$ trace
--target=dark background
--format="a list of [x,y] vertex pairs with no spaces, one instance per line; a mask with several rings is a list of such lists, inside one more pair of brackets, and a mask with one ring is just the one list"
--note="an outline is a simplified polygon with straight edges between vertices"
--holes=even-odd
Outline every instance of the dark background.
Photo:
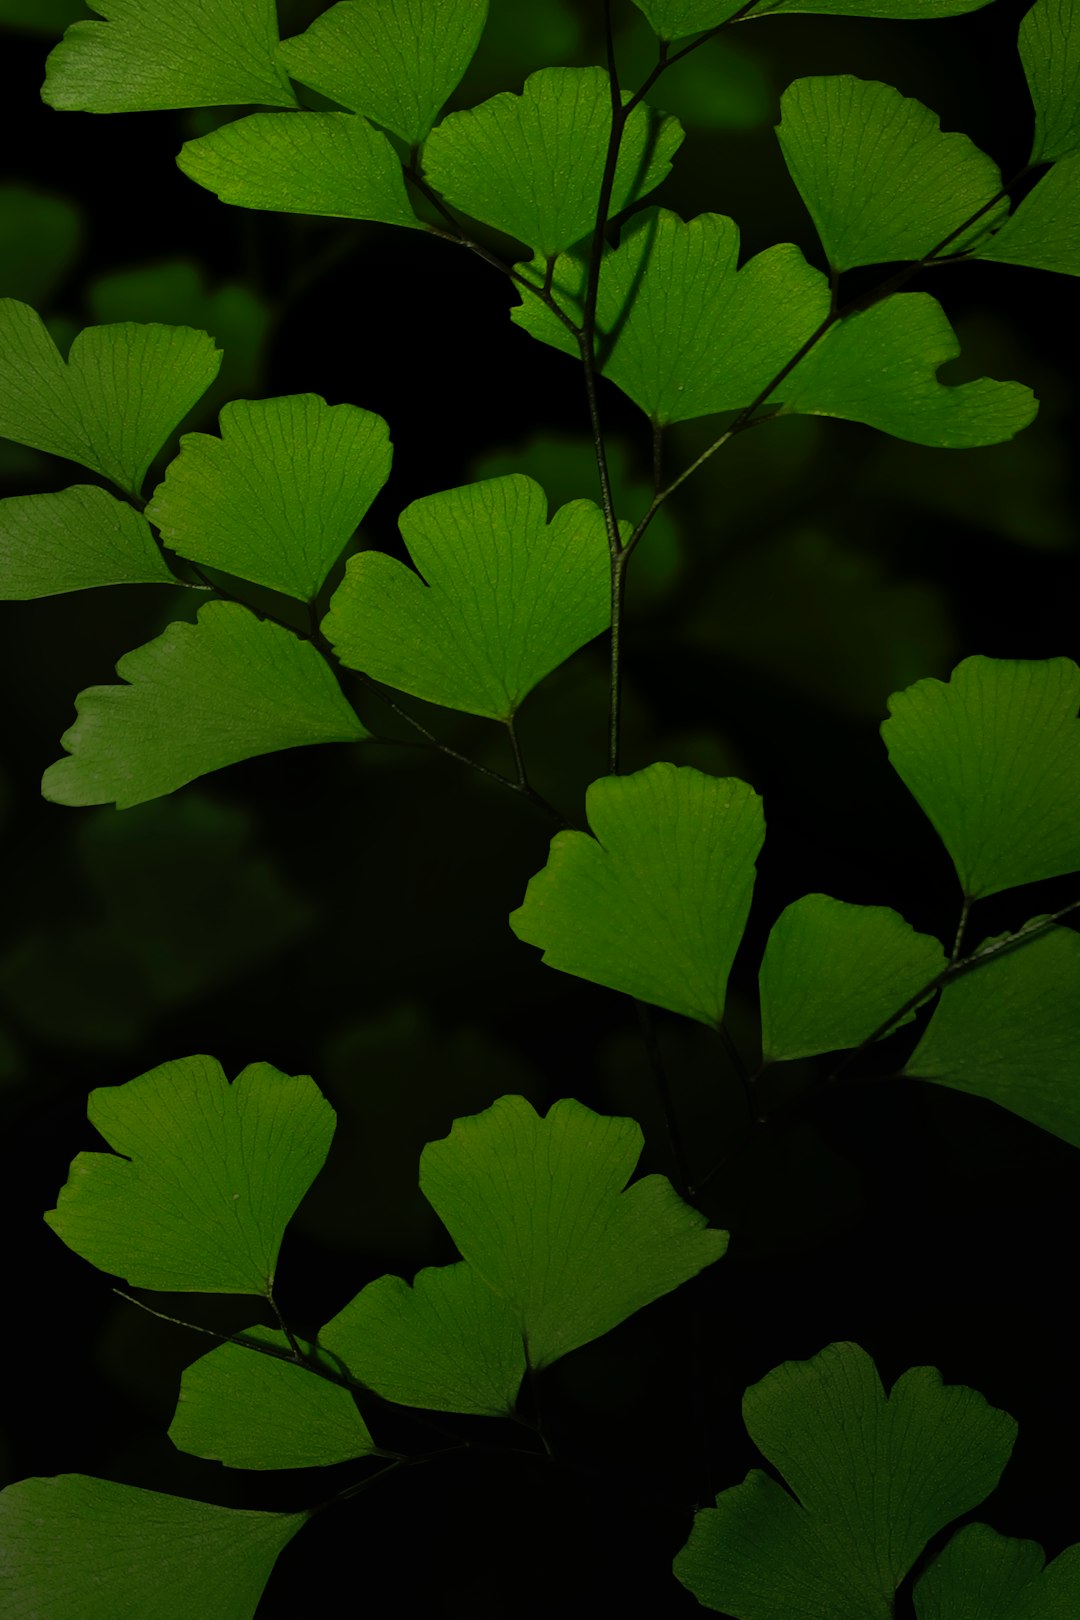
[[[3,607],[4,748],[0,768],[0,1113],[5,1123],[6,1373],[0,1476],[84,1472],[239,1506],[302,1507],[363,1476],[364,1466],[269,1478],[177,1454],[166,1436],[181,1368],[206,1345],[127,1306],[42,1224],[76,1151],[101,1146],[85,1119],[86,1093],[190,1052],[213,1052],[231,1075],[253,1059],[316,1075],[341,1119],[332,1161],[286,1236],[278,1300],[296,1327],[312,1331],[370,1278],[448,1259],[447,1240],[415,1189],[419,1148],[508,1090],[542,1105],[564,1094],[643,1121],[646,1169],[673,1170],[628,1000],[544,968],[505,926],[551,836],[542,814],[451,762],[412,750],[313,749],[251,761],[135,811],[65,810],[38,797],[80,688],[110,679],[117,658],[190,608],[184,594],[128,588]],[[669,1575],[694,1507],[759,1463],[738,1416],[741,1392],[777,1364],[852,1338],[874,1355],[885,1381],[926,1362],[1015,1414],[1021,1437],[999,1490],[978,1517],[1057,1552],[1077,1536],[1073,1459],[1080,1443],[1071,1316],[1078,1218],[1075,1150],[986,1102],[894,1078],[920,1027],[911,1025],[850,1083],[819,1095],[812,1064],[788,1065],[773,1089],[774,1122],[753,1131],[732,1068],[708,1031],[659,1013],[657,1022],[696,1179],[723,1160],[698,1202],[732,1237],[729,1256],[703,1277],[553,1369],[540,1388],[557,1464],[498,1451],[519,1434],[451,1419],[478,1452],[408,1472],[315,1521],[281,1559],[259,1616],[306,1612],[341,1576],[362,1603],[388,1579],[422,1612],[443,1615],[693,1614],[698,1605]],[[926,277],[965,341],[952,380],[987,374],[1029,382],[1043,403],[1037,423],[1010,446],[950,453],[897,443],[856,425],[793,419],[739,439],[691,484],[635,560],[630,589],[624,769],[663,759],[748,778],[764,795],[769,830],[750,928],[733,977],[730,1026],[752,1062],[759,951],[779,910],[808,890],[893,907],[951,942],[960,898],[948,858],[889,768],[878,732],[887,694],[969,656],[1077,657],[1075,286],[1066,277],[975,264]],[[36,303],[62,340],[94,320],[137,318],[208,326],[225,345],[229,370],[199,429],[226,397],[311,391],[381,412],[392,426],[395,469],[356,541],[400,552],[395,515],[415,497],[495,471],[532,471],[556,502],[592,493],[582,385],[571,362],[510,326],[511,285],[466,252],[411,232],[226,209],[174,167],[180,144],[228,114],[59,115],[38,101],[48,37],[3,30],[7,179],[65,201],[34,256],[0,232],[0,291]],[[819,251],[772,134],[780,90],[803,73],[856,72],[920,97],[1013,172],[1027,157],[1031,116],[1014,40],[1025,5],[1001,0],[982,13],[929,25],[805,17],[766,20],[685,64],[683,90],[656,93],[689,127],[671,179],[648,202],[734,216],[749,254],[779,239]],[[587,783],[605,771],[605,668],[601,647],[581,653],[525,704],[521,737],[536,786],[577,819]],[[598,61],[597,6],[493,3],[492,33],[455,104],[469,105],[548,63]],[[635,518],[647,499],[648,437],[635,407],[605,386],[602,406],[624,463],[622,509]],[[1075,879],[1001,896],[976,912],[971,941],[1069,901]],[[71,467],[0,444],[1,493],[65,487]],[[414,705],[448,743],[506,769],[496,728]],[[228,1330],[253,1321],[251,1303],[169,1297],[160,1308]],[[440,1443],[420,1420],[383,1414],[379,1440],[418,1451]],[[690,458],[708,425],[671,434],[671,466]],[[637,12],[618,4],[626,59],[642,46]],[[283,33],[300,31],[323,5],[283,5]]]

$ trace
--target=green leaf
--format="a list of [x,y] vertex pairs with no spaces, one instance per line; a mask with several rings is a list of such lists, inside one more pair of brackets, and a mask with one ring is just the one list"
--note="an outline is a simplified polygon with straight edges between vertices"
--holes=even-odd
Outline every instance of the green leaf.
[[[204,1355],[185,1369],[169,1437],[179,1450],[233,1467],[257,1470],[322,1467],[367,1456],[377,1449],[348,1389],[296,1362],[227,1343]],[[244,1337],[290,1353],[285,1334],[258,1326],[245,1330]],[[325,1357],[319,1360],[333,1372]],[[312,1346],[301,1346],[309,1354]]]
[[709,776],[692,768],[658,762],[635,774],[603,777],[587,788],[586,810],[593,837],[577,831],[558,832],[552,840],[547,865],[530,879],[522,906],[510,915],[510,926],[521,940],[543,948],[545,964],[716,1027],[723,1019],[729,972],[747,920],[764,826],[760,797],[744,781]]
[[1035,110],[1035,135],[1030,159],[1032,163],[1048,162],[1080,153],[1080,17],[1074,0],[1037,0],[1020,23],[1019,47]]
[[149,1289],[266,1295],[271,1290],[283,1229],[326,1158],[334,1128],[334,1111],[308,1076],[289,1077],[266,1063],[250,1064],[230,1083],[215,1058],[195,1056],[162,1064],[122,1086],[96,1088],[90,1094],[87,1116],[116,1154],[80,1153],[72,1163],[69,1179],[45,1220],[67,1246],[102,1270],[124,1277],[132,1286]]
[[261,112],[234,121],[209,134],[184,143],[176,160],[183,173],[227,203],[254,209],[363,220],[423,229],[409,202],[399,160],[388,138],[356,114],[337,112],[305,112],[288,115]]
[[983,379],[955,386],[942,385],[937,378],[938,367],[960,355],[959,343],[941,306],[928,293],[894,295],[836,322],[775,392],[785,412],[831,416],[861,422],[903,439],[935,447],[964,448],[1001,442],[1014,436],[1033,420],[1038,406],[1032,391],[1019,383]]
[[[686,223],[668,210],[648,209],[635,216],[623,234],[620,247],[604,258],[597,307],[599,369],[657,423],[665,424],[750,405],[829,315],[829,293],[826,278],[807,264],[799,249],[787,243],[766,249],[738,271],[739,231],[726,216],[705,213]],[[564,326],[531,295],[512,311],[512,320],[533,336],[577,357],[578,347]],[[578,256],[566,256],[558,261],[551,291],[565,310],[579,320],[585,280],[585,262]],[[537,259],[524,270],[536,286],[544,283],[545,265]]]
[[21,183],[0,184],[0,297],[10,297],[29,303],[44,303],[71,267],[80,247],[83,230],[82,218],[77,207],[65,197]]
[[976,250],[974,257],[1080,276],[1080,154],[1054,164],[1022,200],[997,233]]
[[286,76],[274,59],[278,36],[275,0],[175,0],[164,7],[159,0],[87,0],[89,7],[107,21],[75,22],[49,56],[41,99],[56,109],[104,113],[249,104],[290,107],[297,105]]
[[529,477],[512,475],[452,489],[415,501],[400,514],[400,528],[418,573],[381,552],[368,551],[350,559],[322,628],[343,663],[400,690],[448,708],[508,721],[536,684],[610,624],[610,561],[602,514],[592,502],[581,500],[563,505],[549,521],[545,492]]
[[1067,657],[1037,661],[997,660],[975,655],[960,662],[946,683],[928,677],[889,699],[890,717],[881,728],[891,763],[931,821],[952,858],[965,895],[970,899],[986,897],[1005,889],[1080,870],[1080,727],[1076,724],[1080,695],[1080,668]]
[[405,1405],[458,1413],[505,1416],[511,1413],[526,1369],[525,1352],[515,1310],[466,1263],[420,1270],[411,1286],[398,1276],[382,1276],[365,1287],[318,1335],[320,1347],[348,1370],[349,1375],[385,1399]]
[[1047,1566],[1042,1548],[1036,1542],[1005,1537],[984,1524],[972,1523],[958,1531],[917,1582],[913,1596],[917,1620],[1071,1620],[1080,1610],[1080,1544],[1069,1547]]
[[81,1620],[191,1620],[193,1594],[197,1594],[200,1620],[252,1620],[277,1557],[311,1515],[237,1510],[76,1474],[20,1480],[0,1493],[0,1541],[6,1557],[5,1612],[9,1620],[44,1620],[44,1616]]
[[945,985],[938,1008],[902,1073],[988,1099],[1080,1148],[1080,1096],[1077,1089],[1077,1054],[1080,1049],[1080,934],[1059,926],[1019,943]]
[[[919,101],[907,98],[888,84],[842,75],[796,80],[781,97],[782,120],[777,132],[787,167],[809,211],[831,265],[839,269],[903,259],[921,260],[1000,192],[1001,178],[997,165],[962,134],[941,132],[938,116]],[[950,251],[960,251],[1008,213],[1007,198],[949,243]]]
[[477,49],[487,16],[488,0],[342,0],[314,21],[306,32],[282,43],[277,54],[292,77],[354,112],[363,114],[413,146],[425,140],[438,113],[458,84]]
[[381,417],[350,404],[328,406],[321,396],[309,394],[228,403],[220,413],[221,438],[199,433],[183,436],[181,450],[148,503],[146,513],[178,554],[307,601],[314,599],[335,562],[388,477],[392,454],[387,425]]
[[78,485],[56,493],[11,497],[0,501],[0,599],[24,600],[111,584],[134,583],[178,584],[163,559],[146,519],[130,505],[98,487]]
[[[846,14],[869,18],[927,19],[960,15],[990,4],[992,0],[758,0],[747,20],[785,13]],[[747,6],[747,0],[634,0],[660,37],[667,40],[679,39],[717,26],[731,20]]]
[[952,1519],[980,1503],[994,1487],[1014,1445],[1016,1423],[968,1387],[943,1385],[937,1369],[919,1366],[901,1375],[887,1399],[873,1361],[858,1345],[833,1344],[808,1361],[783,1363],[745,1393],[742,1413],[751,1439],[786,1480],[792,1495],[763,1471],[753,1470],[742,1484],[719,1493],[715,1509],[699,1510],[688,1542],[675,1559],[674,1572],[703,1606],[748,1620],[893,1620],[895,1592],[928,1541]]
[[85,329],[75,337],[66,363],[35,310],[13,299],[0,301],[0,436],[67,458],[101,474],[128,493],[137,496],[150,464],[166,439],[215,378],[222,357],[208,334],[181,327],[126,323]]
[[57,761],[43,774],[44,797],[66,805],[110,803],[122,809],[172,792],[201,775],[258,755],[315,743],[358,741],[369,735],[342,694],[327,663],[309,642],[231,602],[212,602],[200,610],[196,624],[175,622],[159,637],[123,656],[116,672],[129,686],[90,686],[76,698],[77,720],[60,741],[71,757]]
[[[859,1045],[890,1017],[893,1012],[948,966],[940,941],[915,931],[898,913],[886,907],[847,904],[823,894],[809,894],[785,908],[770,932],[760,972],[763,1056],[766,1062],[792,1059]],[[895,1027],[915,1017],[912,1010]]]
[[0,0],[0,25],[3,29],[52,37],[59,36],[71,22],[85,18],[86,13],[82,0]]
[[[588,236],[593,229],[611,124],[611,100],[607,73],[598,68],[549,68],[530,74],[520,95],[503,92],[473,109],[449,115],[429,136],[423,154],[426,179],[447,201],[472,217],[527,243],[545,260]],[[676,120],[658,115],[642,104],[628,117],[624,130],[610,207],[613,216],[655,188],[666,177],[683,134]]]
[[644,1144],[641,1129],[633,1119],[600,1116],[572,1098],[556,1102],[542,1120],[525,1098],[507,1095],[480,1114],[456,1120],[448,1137],[425,1146],[420,1161],[420,1187],[448,1229],[461,1255],[512,1309],[525,1344],[529,1365],[536,1371],[607,1332],[651,1302],[674,1289],[725,1254],[728,1234],[708,1229],[706,1217],[681,1201],[665,1177],[650,1174],[626,1188]]

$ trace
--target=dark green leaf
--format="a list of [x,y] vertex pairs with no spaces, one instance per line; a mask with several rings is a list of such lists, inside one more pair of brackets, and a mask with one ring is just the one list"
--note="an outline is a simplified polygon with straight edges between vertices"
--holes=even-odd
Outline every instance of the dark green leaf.
[[9,297],[36,305],[45,303],[58,283],[70,268],[79,248],[82,235],[82,218],[76,206],[64,197],[20,183],[0,184],[0,297]]
[[[870,18],[929,19],[964,14],[990,4],[992,0],[757,0],[749,14],[750,20],[785,13],[846,14]],[[633,0],[660,36],[668,40],[677,39],[715,27],[732,19],[747,7],[747,0]]]
[[973,1523],[959,1530],[920,1578],[913,1593],[917,1620],[1072,1620],[1080,1610],[1080,1544],[1068,1548],[1046,1567],[1043,1549],[1035,1542],[1004,1537],[985,1524]]
[[177,580],[164,561],[147,522],[132,506],[96,486],[79,485],[57,493],[8,498],[0,501],[0,599],[23,600],[111,584],[134,583],[177,584]]
[[1035,109],[1036,124],[1031,163],[1047,162],[1080,153],[1080,21],[1075,0],[1036,0],[1020,24],[1019,47]]
[[1080,276],[1080,154],[1054,164],[1027,195],[997,233],[977,249],[975,257]]

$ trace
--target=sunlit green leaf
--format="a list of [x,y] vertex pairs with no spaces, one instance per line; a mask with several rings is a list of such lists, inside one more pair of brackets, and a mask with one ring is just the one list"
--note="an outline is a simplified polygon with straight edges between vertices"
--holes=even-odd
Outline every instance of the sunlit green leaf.
[[20,183],[0,184],[0,297],[17,299],[33,304],[44,304],[58,283],[68,271],[78,250],[82,233],[82,220],[78,208],[65,197]]
[[951,386],[938,382],[937,369],[960,354],[959,343],[941,306],[928,293],[897,294],[835,323],[776,390],[784,411],[838,417],[866,424],[903,439],[936,447],[962,448],[995,443],[1011,438],[1034,419],[1038,405],[1030,389],[1021,384],[987,379]]
[[916,1620],[1071,1620],[1080,1610],[1080,1544],[1068,1548],[1046,1566],[1043,1550],[1036,1542],[1005,1537],[984,1524],[972,1523],[959,1530],[921,1576],[913,1592]]
[[66,363],[36,311],[14,299],[0,299],[0,436],[67,458],[100,473],[130,494],[137,495],[153,456],[215,378],[222,357],[209,335],[186,328],[128,323],[87,328],[75,337]]
[[[369,1455],[376,1447],[348,1388],[302,1364],[228,1343],[208,1352],[185,1369],[169,1437],[180,1450],[236,1468],[260,1470],[327,1466]],[[246,1329],[244,1337],[290,1353],[285,1334],[260,1327]],[[304,1353],[312,1354],[312,1346],[303,1344]],[[320,1358],[323,1366],[334,1371],[325,1358]]]
[[216,1059],[198,1056],[165,1063],[124,1084],[91,1091],[87,1115],[115,1153],[79,1153],[72,1163],[69,1177],[46,1221],[70,1248],[101,1269],[119,1275],[137,1288],[265,1295],[271,1288],[284,1228],[325,1159],[334,1130],[334,1113],[309,1076],[287,1076],[265,1062],[248,1065],[231,1084]]
[[1080,1148],[1080,1097],[1077,1086],[1077,1054],[1080,1050],[1080,933],[1058,926],[1016,945],[947,984],[922,1039],[902,1073],[986,1098]]
[[384,1276],[367,1285],[318,1335],[319,1345],[354,1378],[384,1398],[401,1404],[452,1412],[499,1416],[511,1413],[527,1365],[518,1316],[510,1303],[492,1290],[473,1267],[460,1263],[419,1271],[412,1286],[397,1276]]
[[953,861],[965,895],[977,899],[1008,888],[1080,870],[1080,668],[1067,657],[1037,661],[997,660],[975,655],[960,662],[946,683],[927,677],[889,699],[890,717],[881,728],[892,764],[935,827]]
[[[601,372],[626,392],[653,420],[664,424],[750,405],[829,314],[827,279],[807,264],[799,249],[788,243],[769,248],[738,270],[739,232],[732,220],[707,213],[686,222],[667,210],[648,209],[635,216],[617,249],[604,259],[597,308],[598,352]],[[525,294],[511,318],[534,336],[576,356],[577,344],[559,321],[532,296]],[[585,276],[584,259],[575,255],[559,259],[551,291],[567,312],[579,319]],[[525,270],[532,282],[542,285],[545,266],[537,260]]]
[[610,562],[602,514],[593,503],[582,500],[563,505],[548,522],[547,498],[538,484],[524,476],[512,475],[445,491],[413,502],[400,516],[400,528],[418,573],[381,552],[367,551],[351,559],[322,628],[343,663],[400,690],[450,708],[490,718],[509,719],[536,684],[610,624]]
[[354,112],[363,114],[413,145],[424,141],[440,109],[460,81],[479,43],[487,16],[488,0],[342,0],[318,18],[305,33],[283,42],[277,53],[292,77]]
[[725,1253],[728,1233],[707,1229],[706,1217],[681,1201],[665,1177],[650,1174],[626,1188],[643,1147],[643,1135],[635,1120],[597,1115],[574,1099],[559,1100],[542,1119],[524,1098],[507,1096],[482,1113],[455,1121],[448,1138],[426,1145],[421,1156],[420,1184],[466,1261],[513,1310],[531,1367],[538,1370],[612,1329],[636,1311],[682,1284]]
[[[904,259],[920,260],[999,194],[1001,179],[997,165],[962,134],[942,132],[936,113],[887,84],[842,75],[799,79],[781,97],[782,121],[776,132],[790,173],[811,215],[831,265],[838,269]],[[1004,199],[948,244],[951,252],[963,248],[1009,211]]]
[[81,1474],[19,1480],[0,1494],[0,1543],[5,1553],[5,1613],[9,1620],[148,1620],[191,1620],[194,1593],[202,1620],[252,1620],[277,1557],[310,1516],[307,1512],[289,1514],[241,1510],[176,1497]]
[[553,837],[547,865],[530,880],[522,906],[510,915],[510,925],[521,940],[542,947],[546,964],[714,1026],[723,1019],[728,976],[747,919],[764,828],[760,797],[743,781],[710,777],[692,768],[659,763],[629,775],[603,777],[589,786],[585,805],[593,835],[567,830]]
[[858,1345],[833,1344],[808,1361],[783,1363],[745,1393],[742,1412],[750,1437],[787,1482],[789,1491],[762,1470],[753,1470],[742,1484],[720,1492],[714,1509],[699,1510],[688,1542],[675,1559],[674,1572],[704,1606],[742,1620],[893,1620],[895,1592],[932,1535],[989,1495],[1009,1457],[1015,1437],[1016,1423],[968,1387],[943,1385],[937,1369],[918,1366],[900,1376],[887,1398],[872,1359]]
[[[928,19],[959,15],[989,5],[992,0],[757,0],[748,14],[750,20],[787,13],[846,14],[869,18]],[[731,20],[746,9],[748,0],[633,0],[661,37],[670,40],[701,32]]]
[[[550,68],[529,75],[521,94],[502,93],[475,108],[449,115],[430,135],[424,147],[424,171],[429,182],[451,205],[531,246],[543,259],[555,255],[587,236],[593,228],[611,124],[611,99],[607,74],[598,68]],[[655,188],[665,177],[683,136],[677,121],[640,105],[626,120],[609,211],[614,215]]]
[[275,0],[175,0],[164,6],[157,0],[87,0],[89,8],[107,20],[74,22],[48,59],[42,99],[57,109],[106,113],[243,104],[294,106],[296,102],[285,74],[274,59],[278,38]]
[[978,248],[975,257],[1080,276],[1080,154],[1054,164],[1024,198],[998,232]]
[[181,555],[306,600],[313,599],[389,474],[392,453],[386,423],[380,416],[349,404],[330,406],[320,396],[311,394],[229,403],[220,411],[220,436],[185,434],[179,452],[145,509],[169,546]]
[[309,642],[231,602],[213,602],[200,610],[196,624],[173,622],[161,636],[121,657],[116,672],[129,685],[89,687],[76,698],[77,720],[60,740],[70,755],[49,767],[41,783],[44,796],[59,803],[77,805],[114,802],[122,809],[176,790],[196,777],[257,755],[314,743],[357,741],[368,735],[341,692],[327,663]]
[[1048,162],[1080,152],[1080,19],[1074,0],[1037,0],[1026,13],[1020,25],[1019,47],[1036,113],[1035,135],[1030,162]]
[[409,203],[399,159],[388,138],[357,114],[334,112],[287,114],[257,113],[234,121],[206,135],[185,143],[176,159],[180,169],[198,184],[215,193],[224,203],[263,210],[365,220],[422,229]]
[[[867,1039],[889,1016],[948,965],[940,941],[915,931],[898,913],[886,907],[850,905],[823,894],[809,894],[785,908],[770,932],[760,972],[763,1057],[767,1061],[786,1060],[854,1046]],[[912,1010],[900,1023],[915,1016]]]
[[177,584],[176,578],[162,558],[146,519],[130,505],[96,486],[79,486],[56,493],[7,498],[0,502],[0,599],[23,600],[109,584],[132,583]]

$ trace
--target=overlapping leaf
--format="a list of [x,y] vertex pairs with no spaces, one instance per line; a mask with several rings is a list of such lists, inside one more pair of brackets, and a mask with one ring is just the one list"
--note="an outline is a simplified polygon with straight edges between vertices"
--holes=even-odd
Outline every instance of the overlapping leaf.
[[692,768],[658,762],[634,774],[601,778],[588,787],[585,806],[594,837],[575,831],[559,832],[552,840],[547,865],[530,880],[522,906],[510,915],[510,925],[519,938],[543,949],[546,964],[714,1026],[723,1019],[728,977],[747,919],[764,828],[760,797],[744,781],[711,777]]
[[77,720],[60,740],[70,756],[49,767],[42,780],[42,794],[58,803],[77,805],[115,802],[122,809],[171,792],[202,775],[258,755],[307,744],[358,741],[369,735],[342,694],[327,663],[310,643],[234,603],[212,602],[200,610],[196,624],[173,622],[162,635],[120,658],[116,673],[129,685],[88,687],[76,698]]
[[[810,213],[831,265],[839,269],[905,259],[920,260],[999,194],[1001,179],[997,165],[963,134],[942,132],[937,115],[917,100],[907,98],[887,84],[842,75],[799,79],[781,97],[782,120],[777,131],[787,167]],[[1008,213],[1008,202],[1003,199],[948,243],[951,252],[965,248]]]
[[424,141],[438,113],[462,77],[478,46],[487,16],[488,0],[341,0],[322,15],[304,33],[282,43],[277,54],[293,78],[397,134],[411,146]]
[[252,1620],[278,1555],[310,1517],[309,1513],[278,1513],[237,1510],[80,1475],[22,1479],[0,1493],[0,1540],[5,1568],[5,1613],[9,1620],[42,1620],[46,1616],[88,1620],[191,1620],[193,1593],[204,1620]]
[[[759,978],[761,1002],[763,1056],[766,1061],[791,1059],[858,1045],[948,965],[939,940],[916,932],[899,914],[887,907],[850,905],[823,894],[808,894],[787,907],[773,926],[764,953]],[[895,1027],[915,1016],[912,1010]]]
[[76,335],[65,363],[39,316],[30,307],[13,299],[0,299],[0,436],[73,460],[105,476],[127,492],[137,496],[150,463],[169,435],[214,380],[222,358],[209,335],[182,327],[126,323],[88,328]]
[[186,142],[177,157],[178,167],[194,181],[217,195],[225,203],[262,210],[364,220],[407,227],[422,228],[409,203],[399,159],[387,136],[356,114],[336,112],[305,112],[292,114],[257,113],[234,121],[205,136]]
[[1080,17],[1074,0],[1037,0],[1020,23],[1019,46],[1035,110],[1035,135],[1031,155],[1031,163],[1048,162],[1080,153]]
[[889,700],[890,717],[881,728],[891,762],[936,829],[952,859],[965,895],[973,898],[1080,869],[1080,668],[1067,658],[1032,661],[997,660],[975,655],[959,663],[947,683],[925,678]]
[[565,504],[547,523],[547,496],[531,478],[510,474],[415,500],[400,516],[400,529],[419,574],[381,552],[367,551],[351,559],[322,628],[343,663],[393,687],[447,707],[490,718],[509,719],[535,684],[610,624],[610,561],[602,514],[592,502],[581,500]]
[[511,1302],[494,1291],[469,1264],[458,1264],[419,1271],[411,1287],[402,1278],[389,1275],[374,1280],[319,1331],[319,1346],[354,1379],[386,1399],[401,1404],[449,1412],[501,1416],[511,1413],[527,1365],[519,1318]]
[[[429,136],[424,149],[425,176],[450,204],[526,243],[546,260],[588,236],[594,225],[611,124],[611,98],[607,74],[597,68],[549,68],[530,74],[520,95],[503,93],[473,109],[449,115]],[[652,190],[665,178],[683,134],[676,120],[663,117],[641,103],[625,124],[610,207],[614,215]]]
[[916,1620],[1071,1620],[1080,1610],[1080,1544],[1068,1548],[1046,1566],[1043,1550],[1036,1542],[1004,1537],[983,1523],[972,1523],[958,1531],[917,1582],[914,1593]]
[[42,99],[57,109],[107,113],[242,104],[290,107],[297,105],[286,75],[274,58],[278,38],[276,0],[172,0],[165,6],[158,0],[88,0],[89,7],[106,20],[74,22],[48,59]]
[[1059,926],[1021,942],[947,984],[925,1033],[902,1072],[988,1099],[1080,1148],[1080,1097],[1077,1086],[1077,1055],[1080,1050],[1080,933]]
[[220,438],[204,434],[184,435],[179,456],[172,462],[145,510],[169,545],[181,555],[308,601],[315,598],[327,575],[389,474],[392,453],[386,423],[381,417],[348,404],[329,406],[319,395],[297,395],[258,401],[244,400],[228,403],[220,412]]
[[[293,1360],[268,1355],[227,1342],[186,1367],[168,1437],[180,1450],[234,1467],[257,1470],[329,1466],[369,1455],[377,1448],[348,1388]],[[245,1331],[245,1338],[290,1353],[285,1334],[256,1326]],[[334,1369],[321,1357],[322,1365],[331,1373]],[[305,1353],[312,1354],[312,1346],[302,1345]]]
[[650,1175],[625,1188],[644,1146],[642,1132],[633,1119],[599,1116],[572,1098],[556,1102],[542,1119],[523,1097],[507,1096],[479,1115],[456,1120],[448,1137],[426,1145],[421,1156],[420,1184],[466,1261],[511,1308],[531,1367],[537,1370],[612,1329],[636,1311],[685,1282],[725,1253],[728,1233],[707,1229],[706,1217],[682,1202],[664,1176]]
[[872,1360],[857,1344],[833,1344],[807,1362],[783,1364],[746,1392],[742,1413],[752,1440],[785,1478],[792,1494],[760,1469],[716,1498],[716,1508],[698,1511],[689,1540],[674,1562],[675,1573],[704,1606],[743,1620],[892,1620],[895,1592],[928,1541],[951,1520],[981,1502],[994,1487],[1012,1449],[1016,1424],[970,1388],[943,1385],[936,1369],[920,1366],[901,1375],[887,1398]]
[[[618,249],[604,258],[597,308],[598,354],[602,373],[626,392],[654,421],[663,424],[750,405],[798,351],[829,313],[827,279],[807,264],[799,249],[787,243],[768,248],[738,271],[739,231],[733,220],[709,213],[685,222],[668,210],[648,209],[633,218]],[[511,318],[535,337],[576,356],[577,345],[564,326],[535,298],[526,294]],[[568,255],[558,260],[552,291],[564,309],[578,319],[585,280],[584,259]],[[544,282],[544,265],[534,260],[527,273],[538,286]]]
[[[757,0],[747,14],[750,20],[783,13],[846,14],[872,18],[927,19],[959,15],[989,5],[992,0]],[[659,35],[666,40],[677,39],[718,26],[733,19],[747,8],[748,0],[633,0]]]
[[1080,276],[1080,158],[1079,154],[1055,163],[1024,198],[995,235],[977,249],[975,257]]
[[77,485],[57,493],[11,497],[0,501],[0,599],[23,600],[111,584],[132,583],[177,584],[177,580],[164,561],[146,519],[130,505],[96,486]]
[[121,1276],[138,1288],[265,1295],[272,1285],[283,1229],[324,1161],[334,1131],[334,1112],[310,1078],[286,1076],[267,1063],[250,1064],[230,1083],[215,1059],[199,1056],[164,1063],[122,1086],[98,1088],[90,1093],[88,1117],[115,1153],[79,1153],[55,1208],[44,1218],[69,1247],[101,1269]]

